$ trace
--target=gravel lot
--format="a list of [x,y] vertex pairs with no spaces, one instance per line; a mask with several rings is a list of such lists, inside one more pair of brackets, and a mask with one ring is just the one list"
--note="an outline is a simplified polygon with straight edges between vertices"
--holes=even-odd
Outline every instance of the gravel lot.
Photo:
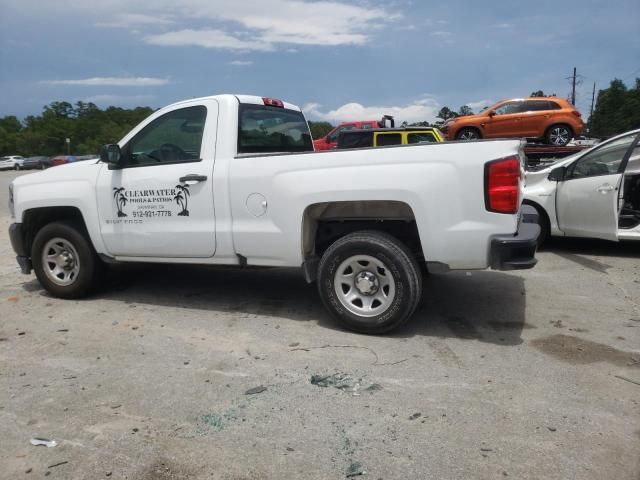
[[[523,273],[461,272],[426,277],[423,305],[408,326],[390,336],[370,337],[341,331],[324,312],[313,285],[306,285],[299,271],[280,269],[243,270],[166,266],[134,266],[114,268],[104,289],[85,301],[62,301],[45,294],[33,276],[20,275],[6,232],[0,236],[0,478],[10,479],[48,476],[63,479],[205,479],[337,479],[361,473],[372,479],[640,479],[640,245],[585,241],[555,241],[539,254],[539,266]],[[10,224],[6,204],[7,187],[16,172],[0,172],[0,227],[4,233]],[[56,448],[30,446],[32,436],[56,439]],[[267,390],[247,395],[247,391],[261,385]]]

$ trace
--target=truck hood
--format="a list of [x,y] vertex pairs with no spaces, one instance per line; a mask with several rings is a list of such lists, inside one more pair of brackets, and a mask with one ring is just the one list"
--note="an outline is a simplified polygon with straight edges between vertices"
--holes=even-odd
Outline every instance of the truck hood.
[[18,187],[39,184],[65,181],[68,180],[93,180],[101,167],[101,162],[97,159],[91,159],[53,167],[48,169],[18,177],[13,181],[14,186]]

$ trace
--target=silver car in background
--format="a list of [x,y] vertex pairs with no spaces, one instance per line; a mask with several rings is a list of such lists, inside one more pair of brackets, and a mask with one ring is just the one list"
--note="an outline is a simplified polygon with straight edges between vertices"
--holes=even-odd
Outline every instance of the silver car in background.
[[640,240],[640,128],[614,137],[592,148],[566,158],[542,169],[526,172],[524,196],[524,203],[531,205],[538,211],[541,230],[539,245],[550,236],[581,237],[605,239],[614,241],[623,240]]

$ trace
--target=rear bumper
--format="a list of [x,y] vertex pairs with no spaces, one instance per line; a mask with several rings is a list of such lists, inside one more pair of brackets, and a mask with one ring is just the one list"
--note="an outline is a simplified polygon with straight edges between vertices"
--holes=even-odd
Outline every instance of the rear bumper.
[[29,274],[32,269],[31,259],[30,259],[26,250],[25,239],[23,229],[21,223],[12,223],[9,228],[9,235],[12,247],[17,256],[16,259],[21,269],[22,273]]
[[523,205],[521,209],[521,216],[516,235],[500,235],[492,237],[490,247],[490,268],[496,270],[507,270],[526,269],[533,268],[537,262],[535,255],[540,229],[538,222],[538,213],[534,208],[528,205]]

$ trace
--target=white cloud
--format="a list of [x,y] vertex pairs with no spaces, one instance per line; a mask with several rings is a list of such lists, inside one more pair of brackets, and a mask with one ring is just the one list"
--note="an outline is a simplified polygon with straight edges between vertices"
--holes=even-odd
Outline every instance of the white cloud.
[[433,31],[435,32],[431,32],[430,35],[438,37],[449,37],[453,34],[451,32],[447,31]]
[[482,108],[490,106],[495,103],[493,100],[477,100],[479,101],[475,101],[466,103],[466,105],[470,107],[474,112],[476,112],[482,109]]
[[144,40],[149,44],[167,46],[197,46],[215,49],[226,49],[240,51],[269,51],[274,49],[270,43],[259,40],[243,40],[228,34],[221,30],[207,29],[209,30],[192,30],[188,29],[147,36]]
[[234,66],[249,66],[253,65],[253,61],[234,60],[229,63]]
[[175,22],[171,18],[165,15],[155,15],[135,13],[121,13],[123,14],[118,14],[114,20],[109,22],[99,22],[95,25],[101,27],[122,28],[128,28],[134,26],[152,26],[169,25]]
[[134,95],[128,96],[124,95],[104,94],[89,96],[81,99],[82,101],[87,102],[104,105],[134,105],[139,106],[141,102],[148,102],[154,100],[156,96],[150,95]]
[[356,4],[347,0],[244,0],[231,2],[227,0],[156,0],[152,2],[132,2],[128,0],[56,0],[56,11],[45,3],[41,6],[33,0],[22,0],[23,8],[50,12],[67,11],[92,16],[97,26],[118,28],[133,27],[144,30],[141,36],[145,41],[158,45],[194,45],[210,48],[237,50],[272,50],[276,46],[285,49],[293,45],[316,45],[325,46],[348,45],[362,45],[372,41],[374,33],[381,32],[388,23],[400,19],[401,15],[381,7],[364,4]]
[[50,80],[41,81],[41,83],[52,85],[90,86],[107,86],[130,87],[139,87],[160,86],[168,84],[169,80],[165,78],[139,77],[92,77],[94,78],[80,79]]
[[313,119],[329,121],[336,123],[347,121],[362,120],[374,120],[379,119],[384,115],[390,115],[394,116],[397,126],[404,121],[411,123],[422,121],[434,122],[440,106],[436,100],[429,97],[425,97],[414,102],[403,106],[367,106],[357,103],[348,103],[339,107],[335,110],[323,111],[320,104],[316,103],[312,103],[306,104],[303,108],[304,114]]

